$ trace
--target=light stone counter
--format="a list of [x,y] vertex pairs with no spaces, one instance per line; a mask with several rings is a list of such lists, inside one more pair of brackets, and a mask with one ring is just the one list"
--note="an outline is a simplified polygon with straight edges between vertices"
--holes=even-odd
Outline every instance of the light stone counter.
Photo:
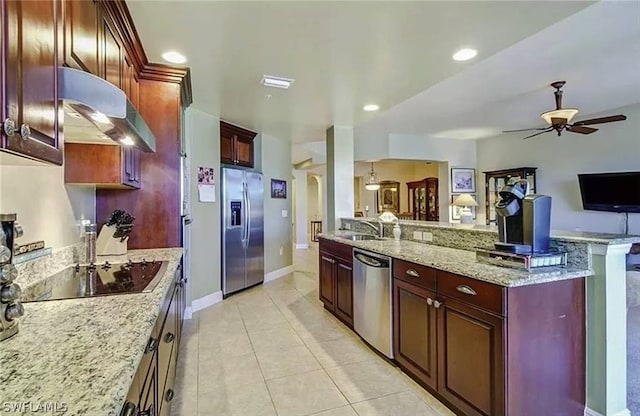
[[29,303],[24,304],[25,314],[20,323],[20,332],[10,339],[0,343],[0,414],[34,414],[29,411],[7,413],[7,404],[30,402],[32,407],[39,403],[51,403],[66,404],[68,409],[65,415],[83,415],[92,416],[119,415],[128,391],[161,308],[161,302],[169,290],[182,253],[182,248],[167,249],[133,250],[126,256],[120,256],[119,261],[139,261],[144,258],[170,261],[165,274],[152,292],[144,293]]
[[477,262],[475,252],[403,240],[397,241],[391,239],[354,241],[339,237],[339,235],[351,235],[347,230],[320,234],[320,238],[324,238],[372,252],[407,261],[472,278],[508,287],[523,286],[589,276],[593,274],[591,270],[583,268],[572,268],[548,267],[531,272],[505,267],[494,266]]

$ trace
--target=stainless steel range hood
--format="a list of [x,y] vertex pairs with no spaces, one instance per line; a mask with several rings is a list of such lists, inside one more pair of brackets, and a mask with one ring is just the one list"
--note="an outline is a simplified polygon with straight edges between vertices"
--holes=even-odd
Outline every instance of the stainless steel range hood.
[[131,145],[135,146],[146,152],[156,152],[156,139],[144,120],[127,98],[125,93],[114,85],[105,80],[86,72],[66,67],[59,67],[59,97],[62,101],[65,115],[64,128],[65,142],[72,142]]

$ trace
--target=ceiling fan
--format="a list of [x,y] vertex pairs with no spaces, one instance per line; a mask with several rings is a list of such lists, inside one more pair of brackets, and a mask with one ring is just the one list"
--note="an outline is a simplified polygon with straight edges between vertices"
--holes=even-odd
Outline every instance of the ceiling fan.
[[527,139],[547,132],[556,131],[559,137],[563,131],[582,134],[591,134],[599,129],[585,126],[589,125],[600,124],[626,120],[626,116],[622,115],[615,115],[579,121],[571,124],[569,123],[572,119],[580,110],[573,108],[561,108],[563,91],[560,89],[565,85],[566,81],[556,81],[549,85],[557,90],[554,93],[556,105],[556,109],[544,113],[540,116],[550,125],[546,127],[522,129],[502,131],[504,133],[526,131],[540,131],[522,139]]

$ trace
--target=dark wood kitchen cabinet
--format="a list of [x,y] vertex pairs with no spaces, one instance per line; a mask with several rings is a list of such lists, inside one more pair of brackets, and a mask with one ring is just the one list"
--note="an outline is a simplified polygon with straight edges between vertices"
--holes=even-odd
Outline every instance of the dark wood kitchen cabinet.
[[154,416],[169,415],[172,401],[175,397],[174,383],[180,338],[179,331],[181,331],[183,318],[182,297],[184,293],[184,279],[179,267],[174,274],[174,279],[170,289],[162,303],[161,310],[144,352],[142,359],[128,393],[123,409],[134,409],[145,415]]
[[64,35],[64,65],[91,73],[95,75],[99,75],[99,66],[98,62],[99,46],[99,21],[101,18],[96,2],[91,0],[63,0],[63,7]]
[[140,150],[134,148],[114,145],[66,143],[64,151],[65,157],[65,183],[76,184],[95,185],[98,189],[121,188],[125,189],[140,188],[141,182]]
[[123,48],[119,39],[115,28],[113,24],[110,20],[107,15],[103,15],[101,21],[101,45],[99,59],[100,67],[100,73],[101,77],[120,88],[122,88],[122,77],[124,58]]
[[61,165],[63,160],[60,129],[59,110],[60,105],[57,92],[58,72],[58,58],[57,51],[61,44],[61,1],[57,0],[32,1],[1,1],[3,22],[2,47],[3,66],[2,79],[3,88],[2,107],[3,131],[0,149],[34,159]]
[[353,271],[352,248],[351,246],[320,238],[319,265],[319,298],[324,303],[324,307],[331,312],[350,327],[353,327]]
[[394,346],[397,364],[418,382],[461,415],[477,416],[530,415],[547,414],[582,415],[584,407],[585,371],[585,325],[584,278],[519,287],[506,287],[394,259],[393,282],[394,316]]
[[221,163],[230,164],[254,168],[254,139],[257,133],[241,128],[220,120],[220,145]]

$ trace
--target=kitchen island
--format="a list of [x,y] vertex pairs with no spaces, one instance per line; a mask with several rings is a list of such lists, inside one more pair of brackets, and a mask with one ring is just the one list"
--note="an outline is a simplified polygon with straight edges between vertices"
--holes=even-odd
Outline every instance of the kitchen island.
[[[341,230],[320,235],[319,250],[319,296],[325,308],[351,328],[380,327],[379,334],[386,333],[386,339],[381,344],[379,336],[372,339],[380,345],[393,344],[393,358],[402,370],[460,415],[475,416],[491,416],[548,414],[583,415],[585,403],[585,277],[594,274],[588,266],[550,267],[529,271],[478,263],[473,251],[402,240],[371,238],[353,240],[354,236],[365,237],[362,233]],[[388,270],[369,276],[354,252],[353,248],[391,259]],[[384,284],[385,288],[378,297],[370,297],[370,289]],[[355,313],[368,307],[366,315]],[[379,310],[372,310],[370,305],[379,305]]]
[[32,414],[31,410],[38,406],[68,410],[63,414],[99,416],[119,415],[132,382],[142,358],[166,296],[174,286],[174,277],[183,253],[181,248],[133,250],[124,258],[117,258],[119,262],[146,260],[151,259],[168,261],[168,267],[152,292],[76,299],[56,300],[26,303],[24,316],[20,322],[20,333],[0,344],[0,385],[1,411],[13,414]]

